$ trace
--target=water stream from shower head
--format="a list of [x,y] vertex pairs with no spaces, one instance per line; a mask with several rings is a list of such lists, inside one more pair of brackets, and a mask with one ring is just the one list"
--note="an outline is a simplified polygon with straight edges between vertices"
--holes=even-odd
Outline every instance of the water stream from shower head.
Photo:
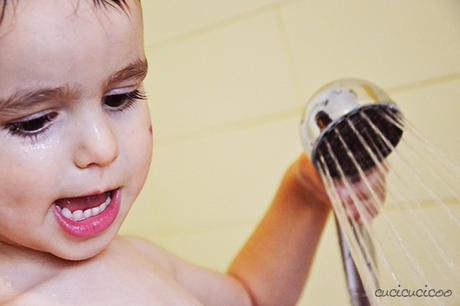
[[[343,193],[351,189],[359,195],[360,193],[358,185],[367,173],[371,173],[392,151],[399,142],[403,133],[402,125],[393,124],[401,121],[401,112],[384,91],[369,82],[355,79],[338,80],[329,84],[320,89],[311,99],[308,107],[305,111],[301,124],[301,133],[304,146],[312,161],[319,171],[329,179],[337,190],[337,198],[344,197]],[[337,218],[336,220],[344,270],[351,303],[355,306],[366,306],[371,305],[371,299],[366,295],[365,285],[375,288],[378,286],[374,249],[368,230],[363,224],[364,215],[370,218],[378,212],[375,203],[359,209],[352,202],[360,197],[355,195],[353,199],[348,200],[353,204],[343,207],[345,213],[352,224],[348,233],[359,241],[358,247],[363,256],[360,264],[368,266],[371,272],[371,277],[366,280],[368,284],[364,284],[358,273],[358,269],[352,258],[350,249]],[[380,194],[384,194],[383,188],[380,184]],[[379,138],[386,137],[387,143]],[[379,172],[382,177],[385,172]],[[371,193],[378,193],[375,189]],[[365,200],[364,196],[358,200]]]
[[[311,99],[303,115],[300,127],[303,146],[319,172],[327,191],[335,213],[344,268],[350,300],[353,306],[398,305],[460,305],[460,236],[455,234],[460,230],[460,168],[446,159],[437,149],[424,139],[385,92],[370,82],[353,79],[334,81],[320,89]],[[415,292],[420,288],[444,288],[440,291],[451,295],[419,298],[415,296],[394,298],[380,295],[387,288],[392,288],[396,291],[406,287],[408,292]]]

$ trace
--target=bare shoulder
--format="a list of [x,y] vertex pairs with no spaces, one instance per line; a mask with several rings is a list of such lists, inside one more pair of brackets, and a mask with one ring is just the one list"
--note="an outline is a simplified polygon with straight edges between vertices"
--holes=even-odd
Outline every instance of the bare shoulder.
[[161,248],[152,242],[144,238],[138,236],[130,235],[126,235],[122,236],[117,236],[116,240],[125,242],[129,243],[136,248],[143,251],[154,252],[158,252]]
[[227,275],[197,265],[179,258],[157,245],[147,240],[137,237],[120,237],[125,243],[129,244],[138,252],[148,257],[148,260],[162,266],[163,269],[167,269],[171,277],[183,288],[193,296],[197,298],[204,305],[251,305],[249,294],[238,280]]
[[166,270],[170,272],[174,272],[174,263],[176,259],[175,256],[163,248],[148,240],[140,237],[134,236],[119,236],[115,239],[126,247],[130,247],[132,248],[146,258],[156,264],[161,266]]
[[147,255],[157,259],[167,259],[173,256],[167,251],[163,248],[148,240],[144,238],[136,236],[117,236],[117,240],[128,244],[133,247],[137,250]]

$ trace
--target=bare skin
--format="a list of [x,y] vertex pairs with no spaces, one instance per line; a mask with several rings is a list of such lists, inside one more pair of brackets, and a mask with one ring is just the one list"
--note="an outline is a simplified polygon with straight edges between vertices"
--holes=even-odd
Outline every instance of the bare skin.
[[[10,283],[9,294],[3,296],[1,302],[5,305],[149,305],[202,305],[174,279],[174,272],[172,266],[168,264],[161,250],[157,250],[151,245],[150,250],[151,255],[147,255],[138,245],[141,241],[118,237],[104,251],[88,260],[76,262],[70,262],[41,254],[33,254],[26,250],[23,255],[32,257],[24,259],[15,265],[15,269],[9,273],[2,272],[3,279],[7,278]],[[30,258],[41,259],[41,265],[31,265]],[[13,264],[9,260],[8,265]]]
[[[0,168],[4,174],[0,178],[0,302],[9,305],[157,305],[282,306],[295,305],[304,287],[330,206],[320,179],[308,159],[303,154],[287,170],[271,206],[254,233],[230,266],[225,275],[186,263],[158,247],[142,240],[117,236],[117,232],[144,183],[149,167],[152,150],[151,122],[147,103],[136,97],[124,100],[119,97],[142,89],[142,64],[135,75],[119,74],[126,66],[144,60],[141,11],[138,0],[128,1],[129,9],[127,14],[111,7],[97,7],[89,0],[74,1],[20,0],[14,10],[7,11],[0,32]],[[84,237],[78,237],[65,231],[58,223],[57,204],[58,200],[104,194],[111,189],[120,190],[121,198],[119,212],[107,228]],[[27,103],[23,92],[44,88],[62,88],[51,96],[43,92]]]
[[[23,248],[15,248],[1,243],[0,254],[0,273],[2,277],[0,303],[7,305],[125,305],[129,303],[136,305],[278,305],[279,301],[287,305],[295,305],[304,285],[329,208],[320,198],[326,195],[313,189],[320,187],[307,158],[302,155],[288,170],[270,209],[251,238],[230,267],[227,275],[208,270],[188,263],[149,242],[133,237],[116,237],[107,248],[97,255],[85,260],[77,261],[69,261],[45,253]],[[304,196],[311,196],[313,191],[316,196],[310,198],[310,203]],[[289,226],[285,224],[287,220],[296,221]],[[295,219],[291,214],[301,215]]]

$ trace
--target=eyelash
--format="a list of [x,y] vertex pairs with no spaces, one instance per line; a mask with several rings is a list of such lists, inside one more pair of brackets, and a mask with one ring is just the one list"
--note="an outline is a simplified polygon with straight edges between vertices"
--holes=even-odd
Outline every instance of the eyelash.
[[135,90],[124,94],[111,95],[107,96],[104,97],[103,101],[107,106],[108,99],[114,99],[119,101],[117,102],[122,102],[122,104],[114,107],[108,106],[110,111],[117,111],[122,112],[134,106],[137,101],[140,100],[145,100],[147,99],[146,94],[142,91],[138,89]]
[[[4,127],[10,135],[28,138],[33,142],[37,141],[39,136],[45,132],[50,127],[49,123],[57,117],[58,113],[56,112],[51,112],[32,119],[10,123]],[[109,112],[122,112],[134,106],[138,100],[147,100],[146,94],[142,91],[137,89],[127,93],[105,96],[103,99],[103,103],[108,107]],[[41,127],[31,131],[27,131],[27,125],[39,124]],[[107,105],[108,99],[113,99],[116,105],[117,106],[111,106]]]

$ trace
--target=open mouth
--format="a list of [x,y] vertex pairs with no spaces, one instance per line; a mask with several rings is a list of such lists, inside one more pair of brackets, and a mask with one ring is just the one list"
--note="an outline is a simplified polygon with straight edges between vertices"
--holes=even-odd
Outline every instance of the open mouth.
[[74,221],[81,221],[97,215],[105,211],[106,208],[111,204],[113,191],[109,191],[102,194],[75,198],[71,198],[61,199],[55,202],[56,207],[61,214],[65,217]]
[[54,214],[58,223],[65,232],[73,236],[82,237],[90,237],[98,234],[106,230],[113,222],[117,216],[119,211],[121,193],[119,188],[107,192],[86,196],[59,199],[54,202]]

